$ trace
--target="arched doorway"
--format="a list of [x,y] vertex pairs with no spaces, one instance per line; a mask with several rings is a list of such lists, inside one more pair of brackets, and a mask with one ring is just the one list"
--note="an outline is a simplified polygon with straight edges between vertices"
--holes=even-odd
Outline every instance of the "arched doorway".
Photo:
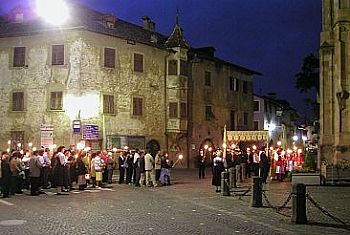
[[[199,151],[202,150],[204,151],[204,153],[208,160],[212,160],[213,156],[214,151],[215,153],[216,148],[212,140],[208,138],[202,141],[200,146]],[[198,153],[199,155],[199,152]]]
[[146,149],[148,149],[149,150],[151,155],[152,155],[154,158],[156,154],[160,149],[160,145],[158,141],[154,139],[150,140],[146,145]]

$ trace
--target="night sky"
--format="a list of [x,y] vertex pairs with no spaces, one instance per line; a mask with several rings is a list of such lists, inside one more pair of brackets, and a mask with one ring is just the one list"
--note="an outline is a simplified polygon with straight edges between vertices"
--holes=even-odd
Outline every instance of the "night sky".
[[[111,13],[124,20],[137,24],[142,25],[141,17],[146,15],[156,22],[156,30],[161,33],[167,35],[171,33],[175,21],[177,9],[179,10],[179,22],[184,31],[184,36],[192,47],[212,46],[216,48],[216,56],[228,61],[262,73],[263,75],[255,78],[255,93],[264,95],[270,92],[276,92],[279,98],[288,100],[295,109],[303,115],[310,116],[311,112],[304,103],[305,95],[301,95],[295,88],[295,74],[299,72],[304,57],[311,53],[318,53],[319,41],[319,35],[321,31],[321,0],[74,0],[102,12]],[[34,0],[0,0],[0,15],[6,13],[13,7],[19,5],[27,6],[34,3]]]

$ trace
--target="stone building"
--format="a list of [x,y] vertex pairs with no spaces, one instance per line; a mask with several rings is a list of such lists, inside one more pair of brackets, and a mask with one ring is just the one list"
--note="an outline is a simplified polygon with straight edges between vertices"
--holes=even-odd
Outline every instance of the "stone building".
[[350,83],[350,58],[349,53],[350,33],[350,0],[337,0],[333,1],[323,0],[323,13],[322,28],[320,44],[320,129],[320,160],[326,160],[331,163],[335,163],[341,159],[345,159],[350,160],[350,103],[349,99]]
[[227,125],[227,131],[240,130],[253,130],[253,79],[254,75],[261,75],[260,73],[220,59],[215,56],[213,47],[207,47],[203,48],[194,48],[190,50],[189,54],[191,62],[191,71],[189,99],[190,100],[192,115],[189,127],[191,131],[191,142],[192,155],[198,154],[198,150],[201,149],[206,145],[213,150],[218,147],[222,147],[224,126]]
[[[269,131],[269,146],[277,147],[277,142],[281,140],[281,146],[284,148],[291,148],[293,145],[293,136],[298,135],[297,126],[295,122],[299,116],[295,109],[291,107],[287,101],[283,100],[277,98],[276,93],[270,93],[267,95],[254,95],[254,130],[265,130]],[[302,136],[298,136],[300,144],[302,140]]]
[[[35,16],[27,9],[16,8],[0,24],[0,149],[16,148],[18,144],[27,149],[29,141],[35,146],[71,145],[84,144],[94,149],[131,148],[168,150],[173,161],[180,154],[184,155],[183,166],[192,166],[191,156],[205,138],[222,135],[220,128],[234,116],[234,129],[252,128],[252,76],[257,73],[248,69],[228,63],[212,56],[208,58],[190,48],[183,36],[177,19],[170,36],[165,36],[156,32],[155,24],[149,17],[143,17],[143,27],[122,20],[112,15],[99,12],[77,4],[71,4],[71,18],[62,26],[54,26]],[[210,100],[202,95],[203,100],[197,100],[202,90],[212,90]],[[204,71],[212,73],[213,87],[205,85],[207,75]],[[237,82],[242,90],[230,95],[230,86],[234,87]],[[220,145],[219,139],[215,139],[215,146]],[[215,107],[209,112],[205,106]],[[238,82],[227,78],[234,77]]]

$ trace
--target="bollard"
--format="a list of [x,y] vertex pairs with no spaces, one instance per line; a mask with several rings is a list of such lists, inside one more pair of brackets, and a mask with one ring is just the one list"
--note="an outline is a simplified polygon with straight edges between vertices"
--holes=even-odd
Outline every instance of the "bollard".
[[237,179],[236,177],[237,181],[239,181],[241,184],[243,180],[242,181],[241,167],[240,165],[236,165],[236,173]]
[[252,207],[262,207],[262,179],[261,177],[253,176],[252,179],[253,179],[252,192],[252,198],[251,203]]
[[299,224],[306,224],[307,222],[306,209],[306,186],[303,184],[293,184],[292,193],[292,220],[291,218],[292,223]]
[[246,174],[247,172],[246,171],[247,163],[243,163],[239,164],[241,165],[241,177],[243,180],[247,179],[247,175]]
[[230,169],[229,167],[229,180],[230,178],[229,182],[230,188],[237,188],[236,175],[236,171],[235,167],[231,167]]
[[221,174],[221,187],[222,195],[225,196],[230,196],[229,179],[229,172],[225,171],[224,170]]

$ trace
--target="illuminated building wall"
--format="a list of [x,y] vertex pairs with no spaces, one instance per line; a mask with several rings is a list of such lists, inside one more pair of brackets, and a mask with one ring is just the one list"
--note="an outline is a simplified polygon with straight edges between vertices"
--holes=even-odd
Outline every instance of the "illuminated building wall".
[[349,23],[350,17],[350,0],[333,1],[323,0],[323,8],[322,29],[320,43],[320,122],[320,156],[319,163],[324,160],[330,163],[335,163],[342,159],[350,160],[350,111],[349,107],[350,79],[350,66],[349,45],[350,41],[349,34],[350,27]]

